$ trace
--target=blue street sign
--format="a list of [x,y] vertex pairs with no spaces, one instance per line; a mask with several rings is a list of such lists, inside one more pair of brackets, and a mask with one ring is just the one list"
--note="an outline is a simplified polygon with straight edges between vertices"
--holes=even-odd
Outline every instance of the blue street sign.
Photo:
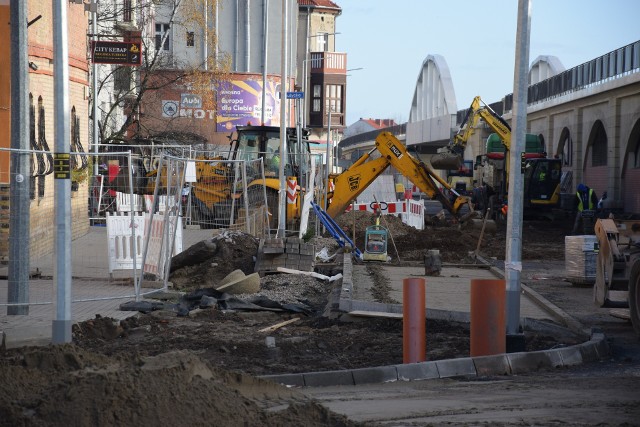
[[303,99],[304,97],[304,92],[286,92],[286,98],[289,99]]

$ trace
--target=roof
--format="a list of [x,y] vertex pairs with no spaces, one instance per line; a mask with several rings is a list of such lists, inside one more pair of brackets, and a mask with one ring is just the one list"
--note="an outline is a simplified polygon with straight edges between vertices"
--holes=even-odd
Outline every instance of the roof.
[[341,11],[341,8],[337,4],[330,0],[298,0],[299,6],[307,6],[311,7],[322,8],[333,9]]
[[392,119],[367,119],[361,118],[361,120],[365,122],[371,126],[376,129],[380,129],[393,126],[395,126],[398,124]]

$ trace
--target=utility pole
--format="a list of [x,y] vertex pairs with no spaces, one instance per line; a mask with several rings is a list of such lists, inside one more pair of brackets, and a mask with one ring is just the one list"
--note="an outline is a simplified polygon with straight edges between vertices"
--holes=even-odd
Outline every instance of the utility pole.
[[287,112],[288,102],[286,97],[288,76],[287,70],[288,64],[288,20],[288,0],[282,0],[282,38],[281,42],[282,46],[281,77],[281,95],[280,100],[281,104],[280,127],[280,154],[279,177],[280,175],[278,214],[279,219],[277,236],[284,238],[286,225],[286,187],[285,164],[288,159],[287,152],[287,135],[286,131],[287,125]]
[[11,64],[11,145],[12,150],[10,157],[10,195],[8,291],[7,315],[29,315],[29,307],[30,231],[30,163],[31,153],[24,151],[30,149],[29,132],[29,76],[27,16],[28,10],[28,0],[10,2]]
[[505,265],[507,320],[507,349],[511,348],[515,350],[524,349],[524,335],[519,334],[520,318],[520,280],[522,268],[521,256],[522,252],[523,188],[523,175],[521,169],[521,154],[524,150],[527,121],[527,92],[529,57],[530,29],[530,7],[529,0],[519,0],[518,8],[514,76],[513,126],[511,147],[509,153],[510,157],[509,174],[507,230]]
[[56,344],[72,342],[71,332],[72,321],[71,310],[71,208],[70,197],[71,181],[70,158],[69,80],[68,35],[67,13],[68,0],[54,0],[53,5],[54,61],[54,164],[55,260],[54,281],[56,285],[56,313],[52,327],[52,343]]

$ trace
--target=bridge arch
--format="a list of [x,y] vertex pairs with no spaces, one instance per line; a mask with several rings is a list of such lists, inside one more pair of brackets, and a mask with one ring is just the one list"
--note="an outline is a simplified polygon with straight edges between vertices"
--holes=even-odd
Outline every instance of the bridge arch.
[[566,127],[564,127],[561,132],[557,148],[554,154],[555,157],[562,159],[562,164],[563,168],[571,168],[573,163],[573,143],[570,130]]
[[417,80],[412,100],[409,118],[409,122],[416,122],[432,118],[457,113],[457,106],[454,88],[449,68],[444,57],[440,55],[428,55],[423,62]]
[[640,191],[638,191],[637,186],[640,181],[640,118],[634,124],[627,143],[622,168],[622,196],[624,209],[628,212],[640,212]]
[[583,163],[583,171],[584,183],[595,190],[599,196],[603,191],[607,190],[608,184],[608,139],[605,127],[602,121],[598,119],[592,125],[587,142],[587,148]]

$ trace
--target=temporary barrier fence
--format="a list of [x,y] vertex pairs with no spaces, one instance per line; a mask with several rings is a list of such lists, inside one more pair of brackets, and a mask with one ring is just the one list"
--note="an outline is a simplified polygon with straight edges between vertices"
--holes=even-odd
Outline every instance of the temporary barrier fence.
[[357,204],[347,206],[346,212],[350,212],[353,208],[357,211],[367,211],[373,213],[377,211],[378,207],[383,215],[393,215],[401,218],[404,223],[420,230],[424,229],[424,206],[422,202],[408,199],[404,201],[388,202],[355,203]]

